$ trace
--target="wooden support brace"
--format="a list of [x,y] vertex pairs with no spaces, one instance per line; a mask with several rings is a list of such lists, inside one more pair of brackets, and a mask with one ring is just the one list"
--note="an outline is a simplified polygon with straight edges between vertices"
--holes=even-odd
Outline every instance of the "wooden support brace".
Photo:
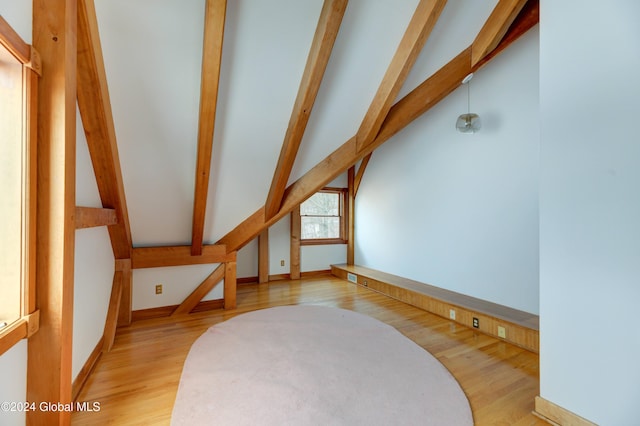
[[171,316],[176,316],[190,313],[207,294],[225,277],[226,268],[225,264],[221,264],[184,300],[174,311]]

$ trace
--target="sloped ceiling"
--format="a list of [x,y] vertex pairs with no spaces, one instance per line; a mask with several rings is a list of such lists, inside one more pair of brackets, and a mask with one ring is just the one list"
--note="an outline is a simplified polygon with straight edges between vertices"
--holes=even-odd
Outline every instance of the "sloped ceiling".
[[[134,246],[181,244],[190,244],[193,207],[205,0],[95,0],[128,206]],[[205,243],[213,243],[265,203],[322,5],[322,0],[238,0],[228,1],[205,232]],[[289,181],[293,182],[356,133],[370,104],[417,5],[418,0],[350,0]],[[498,1],[450,0],[397,97],[402,97],[471,44]]]

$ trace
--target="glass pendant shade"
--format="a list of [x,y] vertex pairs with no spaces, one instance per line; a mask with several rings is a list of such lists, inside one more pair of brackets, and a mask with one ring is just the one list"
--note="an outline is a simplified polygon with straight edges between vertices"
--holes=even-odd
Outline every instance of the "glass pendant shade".
[[471,73],[462,80],[462,84],[467,86],[467,102],[468,112],[459,116],[456,122],[456,128],[459,132],[464,133],[475,133],[479,131],[481,127],[481,121],[479,115],[475,113],[470,113],[470,82],[473,76],[473,73]]
[[480,118],[478,114],[472,113],[467,113],[459,116],[456,123],[456,128],[459,132],[464,133],[474,133],[480,130],[481,126],[481,122]]

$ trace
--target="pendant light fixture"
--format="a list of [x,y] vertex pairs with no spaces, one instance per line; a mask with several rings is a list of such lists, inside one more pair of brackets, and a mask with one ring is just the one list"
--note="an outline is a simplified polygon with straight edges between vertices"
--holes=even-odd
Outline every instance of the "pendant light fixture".
[[456,122],[456,128],[459,132],[464,133],[475,133],[480,130],[481,124],[480,117],[475,113],[470,113],[470,81],[473,77],[473,73],[469,73],[462,81],[462,84],[465,84],[467,87],[467,92],[468,104],[467,113],[459,116]]

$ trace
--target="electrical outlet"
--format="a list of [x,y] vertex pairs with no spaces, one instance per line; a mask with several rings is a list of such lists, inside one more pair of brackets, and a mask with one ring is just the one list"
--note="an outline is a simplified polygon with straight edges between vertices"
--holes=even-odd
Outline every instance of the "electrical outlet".
[[368,282],[369,281],[365,280],[364,279],[363,284],[366,288],[368,286]]
[[506,339],[506,329],[504,327],[500,326],[498,326],[498,337],[505,339]]
[[473,327],[475,328],[479,328],[479,319],[475,317],[473,317]]
[[158,295],[163,293],[163,288],[162,284],[159,284],[155,286],[155,294]]
[[449,316],[451,320],[455,320],[456,318],[456,313],[454,309],[450,309],[449,312]]
[[285,260],[281,260],[280,263],[281,266],[285,266]]

